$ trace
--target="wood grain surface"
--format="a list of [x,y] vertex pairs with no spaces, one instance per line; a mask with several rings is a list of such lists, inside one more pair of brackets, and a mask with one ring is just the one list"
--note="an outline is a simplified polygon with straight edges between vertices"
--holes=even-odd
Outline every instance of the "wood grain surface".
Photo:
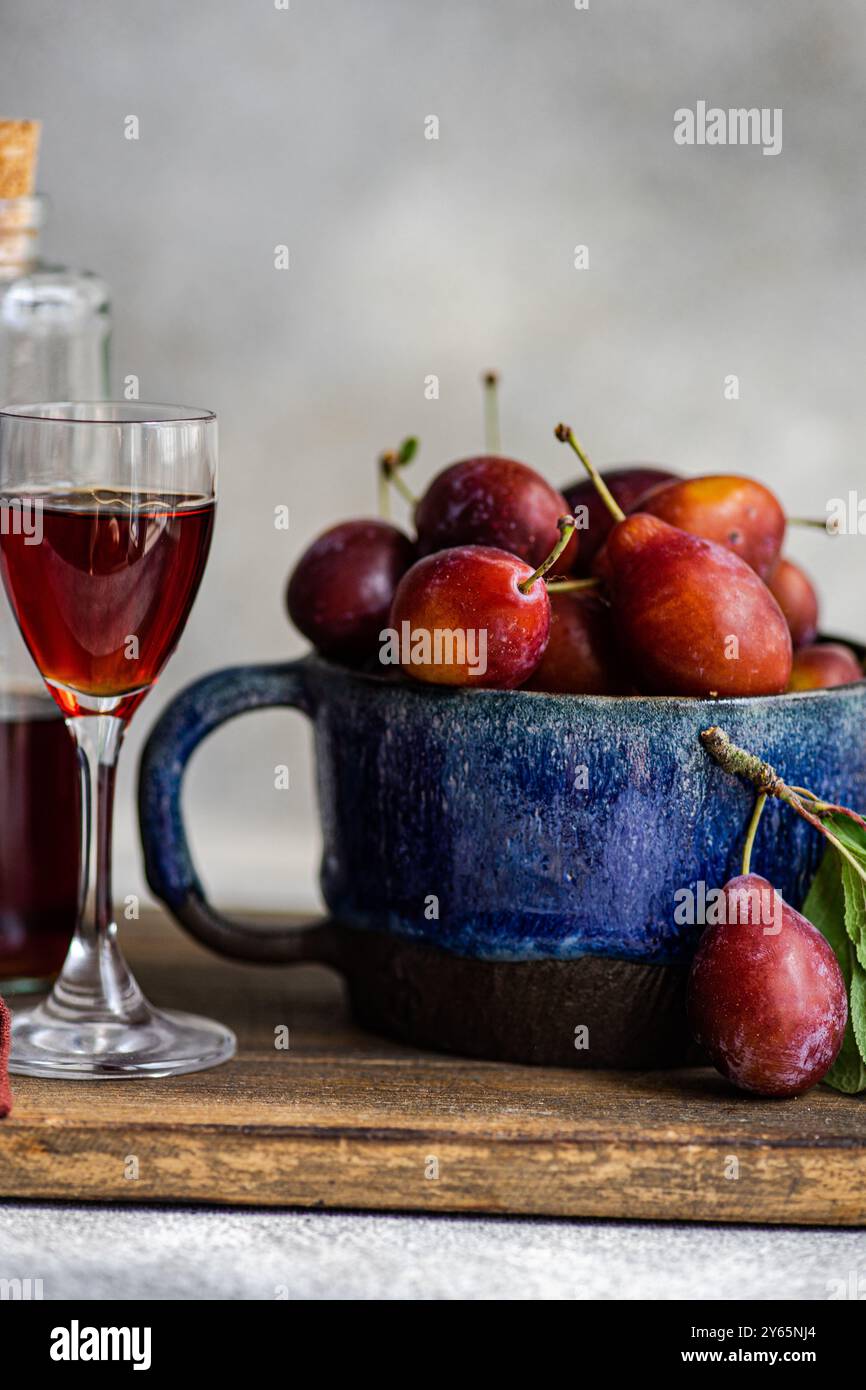
[[[210,1072],[162,1080],[91,1082],[14,1078],[15,1110],[0,1126],[0,1197],[453,1211],[627,1218],[866,1225],[866,1110],[862,1101],[820,1087],[798,1100],[769,1102],[739,1096],[710,1071],[637,1072],[569,1071],[486,1063],[417,1051],[361,1031],[350,1022],[340,977],[318,966],[284,969],[240,966],[214,959],[156,915],[124,929],[126,951],[153,1002],[208,1014],[229,1023],[239,1035],[238,1058]],[[289,1049],[275,1047],[276,1030],[288,1028]]]

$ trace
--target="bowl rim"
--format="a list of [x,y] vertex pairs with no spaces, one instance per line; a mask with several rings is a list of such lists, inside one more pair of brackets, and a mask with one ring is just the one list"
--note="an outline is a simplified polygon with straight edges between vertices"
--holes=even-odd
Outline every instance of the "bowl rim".
[[[581,694],[530,690],[524,687],[510,689],[461,687],[403,679],[398,681],[392,675],[348,666],[311,649],[302,660],[309,666],[322,668],[330,674],[346,676],[381,689],[389,689],[413,695],[433,695],[438,698],[483,699],[520,698],[533,701],[558,701],[634,710],[641,706],[714,710],[736,708],[778,707],[798,703],[837,699],[854,692],[866,690],[866,672],[860,680],[836,686],[755,696],[729,696],[711,697],[672,695]],[[821,642],[839,642],[851,647],[862,660],[866,654],[866,649],[858,640],[822,633]]]

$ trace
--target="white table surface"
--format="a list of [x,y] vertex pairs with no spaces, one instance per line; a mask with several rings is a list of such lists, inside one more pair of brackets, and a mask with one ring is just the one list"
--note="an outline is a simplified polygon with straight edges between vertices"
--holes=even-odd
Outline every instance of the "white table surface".
[[126,1206],[91,1207],[52,1203],[0,1204],[0,1277],[42,1278],[44,1299],[272,1299],[278,1296],[313,1299],[733,1299],[828,1299],[828,1283],[859,1272],[866,1290],[866,1232],[832,1229],[797,1229],[521,1219]]

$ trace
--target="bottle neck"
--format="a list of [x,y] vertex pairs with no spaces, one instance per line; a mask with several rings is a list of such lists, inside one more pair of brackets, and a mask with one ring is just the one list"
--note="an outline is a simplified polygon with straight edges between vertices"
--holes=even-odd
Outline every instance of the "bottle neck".
[[12,280],[32,270],[38,262],[39,234],[44,221],[45,206],[43,197],[36,196],[11,199],[0,199],[0,282]]

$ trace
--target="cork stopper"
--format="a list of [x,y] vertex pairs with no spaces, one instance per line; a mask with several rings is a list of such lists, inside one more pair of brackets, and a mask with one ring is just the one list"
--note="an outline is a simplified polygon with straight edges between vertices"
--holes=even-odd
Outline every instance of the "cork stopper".
[[0,120],[0,199],[30,198],[34,191],[40,130],[40,122],[32,120]]

